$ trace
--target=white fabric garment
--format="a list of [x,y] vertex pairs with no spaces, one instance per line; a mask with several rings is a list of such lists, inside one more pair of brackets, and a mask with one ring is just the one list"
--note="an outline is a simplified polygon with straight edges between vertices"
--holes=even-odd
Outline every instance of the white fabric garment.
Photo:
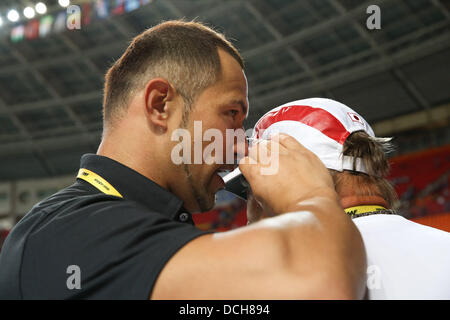
[[361,233],[366,248],[368,263],[367,276],[368,298],[372,300],[383,299],[450,299],[450,233],[416,223],[398,215],[376,214],[352,219]]

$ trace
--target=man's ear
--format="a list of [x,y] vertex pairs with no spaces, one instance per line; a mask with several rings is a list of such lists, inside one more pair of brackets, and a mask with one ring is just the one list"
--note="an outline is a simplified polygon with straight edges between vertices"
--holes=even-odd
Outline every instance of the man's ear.
[[148,82],[145,88],[145,113],[149,122],[152,126],[154,128],[160,132],[165,132],[167,129],[167,124],[169,116],[170,111],[166,104],[174,99],[175,91],[174,89],[166,79],[162,78],[155,78]]

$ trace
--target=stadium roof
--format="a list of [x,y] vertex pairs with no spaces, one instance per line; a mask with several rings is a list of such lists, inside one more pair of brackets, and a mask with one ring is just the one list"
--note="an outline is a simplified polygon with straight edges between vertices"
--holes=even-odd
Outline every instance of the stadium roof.
[[[156,0],[133,11],[102,19],[94,19],[79,30],[68,30],[32,40],[10,41],[11,26],[5,20],[6,11],[13,7],[22,9],[29,1],[2,0],[0,7],[3,25],[0,29],[0,180],[59,175],[76,172],[81,154],[96,151],[101,135],[101,111],[103,78],[108,66],[120,56],[133,36],[163,20],[182,18],[194,19],[207,23],[230,37],[246,59],[246,72],[249,83],[250,115],[246,123],[249,128],[266,111],[280,104],[297,99],[318,96],[333,98],[351,106],[372,123],[400,115],[431,108],[450,101],[450,2],[441,0],[384,0],[374,1],[348,0],[254,0],[244,1],[204,0],[200,1],[178,0]],[[366,25],[366,7],[376,3],[381,9],[381,30],[367,30]],[[46,1],[50,13],[61,9],[55,1]],[[81,4],[94,1],[74,1]]]

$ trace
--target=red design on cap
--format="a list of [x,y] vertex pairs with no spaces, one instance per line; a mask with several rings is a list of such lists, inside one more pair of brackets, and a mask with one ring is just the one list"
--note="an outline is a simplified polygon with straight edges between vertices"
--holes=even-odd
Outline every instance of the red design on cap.
[[361,124],[363,124],[363,123],[360,116],[359,116],[355,113],[348,112],[348,114],[350,118],[353,122],[357,122]]
[[275,123],[281,121],[297,121],[309,126],[318,130],[323,134],[343,145],[345,141],[350,134],[339,120],[326,110],[309,106],[297,105],[292,105],[290,106],[286,106],[274,111],[268,113],[259,120],[255,126],[256,136],[258,139],[262,135],[263,131]]

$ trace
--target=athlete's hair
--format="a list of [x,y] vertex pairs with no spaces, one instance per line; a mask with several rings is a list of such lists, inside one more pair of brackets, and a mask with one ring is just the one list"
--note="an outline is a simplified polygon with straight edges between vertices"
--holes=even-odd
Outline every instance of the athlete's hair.
[[351,186],[356,195],[363,196],[378,195],[383,197],[391,208],[397,198],[395,190],[386,178],[389,173],[390,169],[387,153],[393,150],[391,142],[391,138],[375,138],[362,131],[358,131],[351,134],[347,139],[343,147],[343,155],[350,156],[355,159],[354,168],[356,164],[356,158],[361,158],[366,168],[367,174],[354,171],[346,171],[340,172],[333,170],[329,170],[332,176],[335,184],[336,191],[341,195],[341,190],[345,187]]
[[229,54],[244,68],[244,62],[236,48],[221,34],[198,22],[187,22],[179,20],[164,22],[149,29],[136,36],[124,53],[112,66],[105,75],[103,114],[104,126],[110,126],[123,115],[128,105],[131,96],[138,91],[143,89],[150,79],[158,77],[165,78],[181,96],[185,103],[185,110],[183,110],[183,118],[187,117],[194,101],[201,92],[218,81],[221,75],[221,68],[218,48],[222,49]]

